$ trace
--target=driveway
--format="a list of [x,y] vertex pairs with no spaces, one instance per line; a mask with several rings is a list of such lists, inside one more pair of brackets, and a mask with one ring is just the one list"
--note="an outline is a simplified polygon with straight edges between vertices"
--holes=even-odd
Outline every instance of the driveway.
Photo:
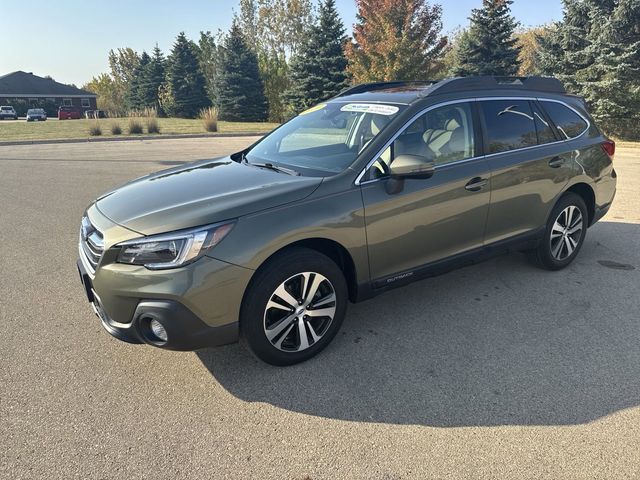
[[580,256],[568,269],[553,273],[532,268],[520,254],[509,255],[398,289],[364,303],[350,306],[342,331],[326,351],[308,363],[281,369],[258,362],[239,345],[182,353],[120,343],[105,333],[85,300],[75,267],[78,222],[86,205],[100,193],[131,178],[186,161],[207,158],[237,150],[255,139],[245,137],[0,147],[0,383],[0,478],[142,478],[165,479],[198,478],[360,479],[505,477],[510,478],[631,478],[640,476],[640,207],[640,149],[620,148],[615,162],[619,177],[618,195],[609,216],[590,230]]

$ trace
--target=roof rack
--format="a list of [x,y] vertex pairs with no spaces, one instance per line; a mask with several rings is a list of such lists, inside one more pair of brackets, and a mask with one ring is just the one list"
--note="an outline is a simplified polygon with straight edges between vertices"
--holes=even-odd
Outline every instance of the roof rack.
[[439,81],[401,81],[379,82],[361,84],[345,89],[333,98],[362,93],[401,87],[423,87],[425,91],[418,93],[419,97],[436,94],[442,94],[466,91],[495,90],[499,89],[530,90],[544,92],[565,94],[566,90],[563,84],[556,78],[535,76],[527,77],[485,76],[476,76],[472,77],[458,77],[450,78]]
[[503,89],[526,90],[533,90],[543,92],[565,94],[566,90],[563,84],[557,79],[549,77],[513,77],[491,76],[477,76],[475,77],[457,77],[444,80],[433,86],[426,94],[442,94],[473,90],[488,90]]
[[436,81],[432,81],[426,80],[424,81],[400,81],[378,82],[360,84],[346,89],[337,94],[334,98],[361,93],[381,90],[402,87],[409,87],[413,86],[418,87],[429,87],[439,83]]

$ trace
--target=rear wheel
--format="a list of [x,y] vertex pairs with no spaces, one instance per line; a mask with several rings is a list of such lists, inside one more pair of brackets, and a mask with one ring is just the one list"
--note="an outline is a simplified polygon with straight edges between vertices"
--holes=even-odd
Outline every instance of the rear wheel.
[[588,225],[588,212],[584,200],[579,195],[570,192],[562,196],[554,208],[549,218],[543,239],[535,250],[531,251],[529,256],[533,263],[542,268],[550,270],[558,270],[567,266],[574,260],[582,246],[585,238]]
[[258,358],[273,365],[290,365],[304,361],[317,354],[329,344],[339,329],[345,316],[348,296],[346,282],[340,268],[329,258],[313,250],[302,248],[295,248],[277,255],[258,271],[245,295],[240,316],[241,339]]

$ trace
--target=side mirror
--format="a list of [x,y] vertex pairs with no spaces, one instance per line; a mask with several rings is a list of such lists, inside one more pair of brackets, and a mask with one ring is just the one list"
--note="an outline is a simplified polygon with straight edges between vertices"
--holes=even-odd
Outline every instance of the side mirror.
[[396,157],[391,164],[389,171],[390,178],[387,182],[386,189],[389,194],[399,193],[404,188],[404,180],[407,178],[426,179],[432,177],[435,171],[435,162],[425,157],[414,155],[403,154]]

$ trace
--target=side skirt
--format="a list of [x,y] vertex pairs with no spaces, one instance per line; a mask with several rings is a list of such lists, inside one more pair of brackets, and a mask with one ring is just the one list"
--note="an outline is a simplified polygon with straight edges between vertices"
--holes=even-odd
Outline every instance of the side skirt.
[[536,248],[544,235],[545,227],[504,240],[443,259],[385,277],[374,279],[369,285],[360,285],[358,291],[357,302],[371,298],[388,290],[409,284],[419,280],[444,274],[456,269],[480,263],[489,259],[509,252],[526,250]]

